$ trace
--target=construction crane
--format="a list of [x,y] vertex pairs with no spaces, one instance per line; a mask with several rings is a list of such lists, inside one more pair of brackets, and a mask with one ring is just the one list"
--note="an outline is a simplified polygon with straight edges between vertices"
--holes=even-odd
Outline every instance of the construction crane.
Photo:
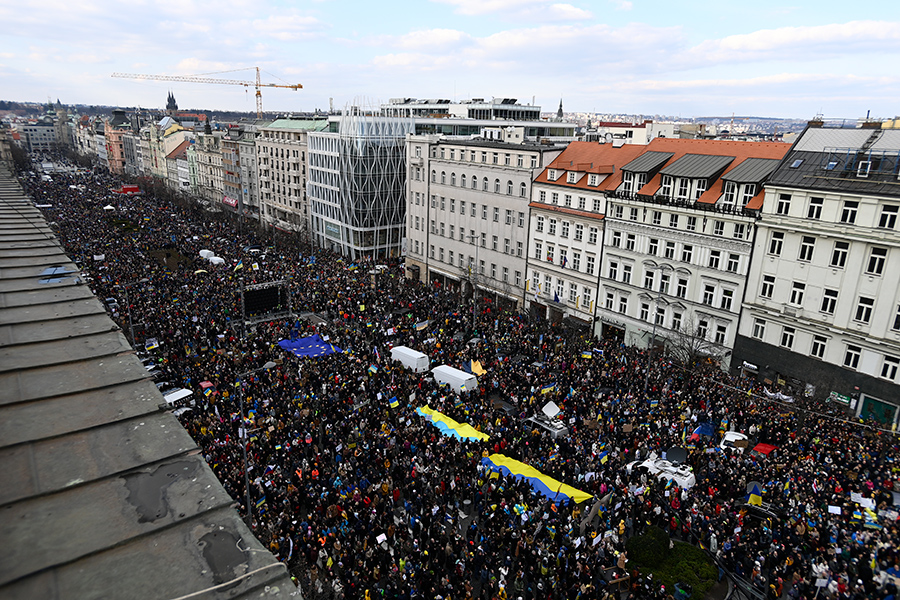
[[247,81],[190,76],[153,75],[141,74],[113,73],[110,77],[119,78],[124,78],[145,80],[168,81],[228,85],[240,85],[246,88],[253,87],[255,88],[257,118],[262,118],[262,97],[260,88],[264,87],[283,88],[291,89],[295,91],[304,87],[300,84],[292,84],[284,85],[268,83],[261,83],[260,74],[260,69],[255,66],[256,76],[255,82]]

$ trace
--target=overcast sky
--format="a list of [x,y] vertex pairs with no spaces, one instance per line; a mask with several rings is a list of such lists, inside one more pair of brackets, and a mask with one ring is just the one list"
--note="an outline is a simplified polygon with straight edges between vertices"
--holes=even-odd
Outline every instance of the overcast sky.
[[[327,109],[331,97],[337,109],[352,101],[373,104],[395,97],[466,99],[474,97],[511,97],[555,111],[561,97],[566,111],[660,114],[688,116],[739,115],[809,118],[821,112],[826,118],[892,117],[900,113],[900,4],[895,0],[874,0],[866,3],[801,0],[684,1],[602,0],[562,2],[539,0],[322,1],[222,0],[212,3],[189,0],[126,0],[122,2],[63,0],[10,0],[0,3],[0,99],[133,106],[162,108],[171,89],[181,108],[255,110],[254,91],[235,86],[137,81],[110,78],[112,72],[189,75],[260,66],[265,83],[302,83],[303,90],[263,89],[264,109],[275,111]],[[251,80],[252,70],[215,76]]]

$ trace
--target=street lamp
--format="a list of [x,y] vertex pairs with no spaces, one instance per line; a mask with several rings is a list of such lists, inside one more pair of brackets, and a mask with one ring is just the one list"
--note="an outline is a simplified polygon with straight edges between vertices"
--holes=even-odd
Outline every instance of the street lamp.
[[478,237],[473,232],[466,237],[475,245],[475,262],[471,271],[471,281],[473,289],[472,330],[473,328],[473,336],[476,329],[477,288],[476,284],[479,266],[479,249],[480,245],[477,241]]
[[247,514],[246,513],[247,525],[252,531],[252,510],[250,494],[247,447],[249,440],[248,432],[245,420],[243,383],[244,378],[257,372],[270,369],[277,364],[269,360],[262,367],[239,374],[237,376],[239,384],[239,394],[241,421],[241,425],[243,433],[242,440],[242,448]]
[[[646,398],[648,393],[650,368],[650,361],[653,350],[655,346],[655,340],[658,317],[658,311],[662,296],[663,288],[662,273],[653,315],[653,324],[650,345],[648,349],[646,369],[645,372],[644,393]],[[665,264],[658,267],[663,274],[668,269],[674,272],[675,269],[671,265]]]
[[141,278],[141,279],[128,283],[120,284],[120,287],[124,288],[126,304],[128,305],[128,314],[129,322],[130,340],[133,348],[135,343],[132,316],[132,310],[129,298],[128,288],[134,285],[149,282],[149,278]]

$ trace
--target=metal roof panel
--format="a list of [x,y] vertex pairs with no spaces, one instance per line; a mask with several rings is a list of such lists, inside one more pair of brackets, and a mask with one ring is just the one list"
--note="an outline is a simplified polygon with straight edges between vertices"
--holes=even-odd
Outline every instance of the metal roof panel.
[[687,154],[679,159],[663,168],[659,173],[675,177],[680,177],[696,179],[713,177],[725,169],[736,157],[732,156],[710,155],[704,154]]

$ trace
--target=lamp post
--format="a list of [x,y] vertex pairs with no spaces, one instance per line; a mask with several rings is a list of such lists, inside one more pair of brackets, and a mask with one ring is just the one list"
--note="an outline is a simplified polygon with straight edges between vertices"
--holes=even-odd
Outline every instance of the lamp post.
[[658,309],[661,302],[663,289],[662,278],[662,274],[668,269],[674,272],[674,268],[670,265],[660,265],[661,276],[661,280],[659,285],[659,289],[652,317],[653,319],[653,324],[650,345],[648,349],[647,362],[645,373],[644,392],[647,397],[649,385],[650,363],[651,356],[655,346],[655,340],[658,317]]
[[480,244],[477,242],[479,237],[473,233],[467,236],[470,241],[475,245],[475,262],[471,271],[472,278],[473,296],[472,322],[473,336],[476,329],[477,292],[477,287],[476,283],[479,272],[479,250]]
[[274,362],[268,361],[262,367],[242,373],[237,375],[240,394],[239,393],[241,421],[241,427],[243,434],[241,443],[242,447],[245,489],[247,513],[246,516],[248,528],[252,529],[252,510],[249,483],[249,477],[247,447],[249,440],[248,432],[245,420],[243,383],[244,378],[257,372],[270,369],[275,366]]
[[128,306],[129,329],[130,335],[130,340],[133,348],[135,343],[133,325],[132,310],[129,297],[128,288],[134,285],[149,282],[149,278],[142,278],[132,282],[121,284],[119,285],[125,290],[125,299]]

